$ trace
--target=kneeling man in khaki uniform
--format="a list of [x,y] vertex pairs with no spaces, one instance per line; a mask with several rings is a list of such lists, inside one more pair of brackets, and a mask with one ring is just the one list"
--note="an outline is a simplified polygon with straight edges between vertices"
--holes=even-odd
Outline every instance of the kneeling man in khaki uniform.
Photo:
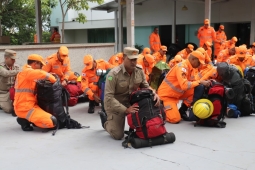
[[[123,63],[120,65],[112,69],[108,74],[106,80],[104,101],[104,105],[106,113],[100,111],[100,115],[101,121],[103,126],[106,130],[114,139],[119,140],[123,138],[124,136],[125,117],[127,114],[135,112],[139,110],[138,106],[134,105],[130,106],[129,99],[130,94],[134,91],[140,88],[150,88],[148,83],[146,80],[145,75],[143,71],[141,66],[137,65],[138,51],[137,49],[130,47],[126,47],[124,50],[123,59]],[[157,94],[155,94],[154,100],[157,100],[156,106],[159,106],[160,102]]]
[[3,111],[7,113],[11,113],[14,115],[13,101],[11,101],[10,96],[10,91],[9,93],[10,88],[13,88],[14,86],[16,76],[19,71],[19,66],[15,64],[15,61],[17,57],[16,54],[16,52],[12,50],[5,50],[4,57],[4,62],[0,63],[0,103],[0,107]]

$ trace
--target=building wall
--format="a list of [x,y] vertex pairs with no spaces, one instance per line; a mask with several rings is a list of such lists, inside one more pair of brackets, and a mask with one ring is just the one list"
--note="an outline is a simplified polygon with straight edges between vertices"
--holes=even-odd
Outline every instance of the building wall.
[[153,27],[151,26],[143,26],[141,27],[135,27],[135,44],[142,45],[144,46],[142,47],[150,47],[149,44],[149,36],[152,32],[153,31]]
[[[52,13],[50,17],[51,24],[50,22],[51,27],[58,26],[59,26],[59,22],[62,22],[62,15],[61,8],[59,4],[59,0],[58,2],[58,5],[54,8],[52,9]],[[65,19],[65,21],[68,21],[68,12]]]

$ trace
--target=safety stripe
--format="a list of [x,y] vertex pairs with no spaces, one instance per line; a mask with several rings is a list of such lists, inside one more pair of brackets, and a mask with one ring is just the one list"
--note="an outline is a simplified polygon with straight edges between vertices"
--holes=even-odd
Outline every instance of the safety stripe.
[[68,64],[63,64],[64,67],[68,66],[66,65]]
[[50,128],[48,126],[43,123],[42,124],[43,128]]
[[49,79],[50,75],[51,74],[47,73],[46,74],[45,80]]
[[164,106],[165,109],[169,109],[173,108],[169,105]]
[[85,93],[87,93],[90,89],[91,88],[86,88],[84,92]]
[[70,76],[70,73],[69,72],[65,72],[65,75]]
[[199,78],[202,78],[202,76],[200,72],[198,74]]
[[191,88],[192,83],[190,81],[188,82],[188,86],[187,90]]
[[205,39],[212,38],[212,36],[201,36],[202,39]]
[[184,91],[180,89],[175,87],[170,81],[165,78],[164,81],[175,91],[180,93],[184,93]]
[[207,63],[213,66],[213,63],[211,62]]
[[54,65],[53,68],[54,69],[58,69],[60,67],[58,65]]
[[26,120],[27,118],[28,122],[34,110],[34,108],[29,111],[28,112],[26,116]]
[[95,75],[94,77],[89,78],[89,80],[96,80],[96,79]]
[[190,104],[193,102],[188,99],[188,98],[184,98],[183,100]]
[[160,42],[153,42],[153,44],[160,44]]
[[33,95],[35,91],[30,89],[25,88],[21,88],[19,89],[15,89],[15,93],[24,93],[22,92],[33,93]]

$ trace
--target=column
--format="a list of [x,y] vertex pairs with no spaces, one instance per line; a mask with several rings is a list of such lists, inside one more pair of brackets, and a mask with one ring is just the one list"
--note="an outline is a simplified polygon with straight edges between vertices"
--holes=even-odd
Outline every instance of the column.
[[251,12],[252,10],[251,20],[250,35],[250,44],[252,44],[255,40],[255,1],[253,0],[251,6],[252,4]]
[[173,5],[172,9],[173,7],[172,21],[172,44],[175,44],[176,42],[176,0],[173,0]]
[[42,41],[42,26],[41,11],[41,0],[35,0],[35,4],[36,18],[36,29],[37,39],[37,43],[41,43]]
[[127,31],[127,46],[130,47],[134,47],[135,43],[134,36],[134,0],[126,0],[126,15]]
[[115,25],[114,29],[115,35],[115,53],[119,52],[118,44],[119,40],[118,42],[119,37],[118,32],[118,12],[116,11],[114,11],[115,21]]
[[119,41],[118,44],[119,42],[119,47],[118,52],[122,52],[123,50],[123,11],[121,3],[121,0],[118,0],[118,31],[119,37],[118,35],[119,39]]
[[211,22],[211,0],[205,0],[205,18],[203,19],[209,19]]

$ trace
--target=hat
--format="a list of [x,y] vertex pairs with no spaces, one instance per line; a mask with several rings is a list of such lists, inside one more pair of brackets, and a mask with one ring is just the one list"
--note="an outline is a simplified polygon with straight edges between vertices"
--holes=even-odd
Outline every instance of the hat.
[[194,51],[190,54],[193,56],[199,59],[199,61],[201,64],[205,64],[205,56],[199,51]]
[[144,56],[146,60],[149,64],[151,68],[154,67],[155,60],[153,56],[150,54],[145,54]]
[[159,48],[163,51],[167,51],[167,47],[166,46],[162,46]]
[[28,56],[28,60],[32,60],[41,62],[43,64],[41,65],[46,65],[44,61],[43,57],[37,54],[32,54]]
[[144,48],[142,53],[145,55],[146,54],[150,54],[151,52],[150,48],[146,47]]
[[247,52],[247,48],[244,46],[242,45],[237,48],[237,52],[236,53],[238,57],[243,58],[244,58]]
[[194,46],[192,44],[188,44],[187,48],[189,48],[192,52],[194,50]]
[[70,81],[77,80],[77,77],[74,72],[71,72],[68,80]]
[[90,55],[85,55],[83,61],[86,66],[86,70],[92,69],[93,65],[93,57]]
[[138,58],[138,54],[139,50],[135,48],[131,47],[125,47],[124,50],[124,54],[127,55],[128,58],[131,59],[137,59]]
[[198,47],[196,51],[198,51],[202,53],[203,54],[205,54],[205,49],[201,47],[199,47],[199,49]]
[[204,22],[204,24],[209,24],[210,22],[210,20],[209,19],[205,19]]
[[238,40],[237,37],[234,36],[234,38],[233,36],[231,40],[235,42],[239,41]]
[[208,41],[206,41],[205,44],[207,47],[211,47],[212,45],[212,43]]
[[220,29],[224,29],[224,25],[220,25],[219,27]]
[[174,57],[174,61],[177,62],[181,62],[183,59],[181,55],[177,55]]
[[59,48],[59,52],[60,56],[66,56],[64,57],[68,56],[68,48],[66,46],[62,46]]
[[12,50],[10,50],[6,49],[5,52],[4,56],[9,57],[12,59],[17,59],[18,57],[16,55],[16,51]]

